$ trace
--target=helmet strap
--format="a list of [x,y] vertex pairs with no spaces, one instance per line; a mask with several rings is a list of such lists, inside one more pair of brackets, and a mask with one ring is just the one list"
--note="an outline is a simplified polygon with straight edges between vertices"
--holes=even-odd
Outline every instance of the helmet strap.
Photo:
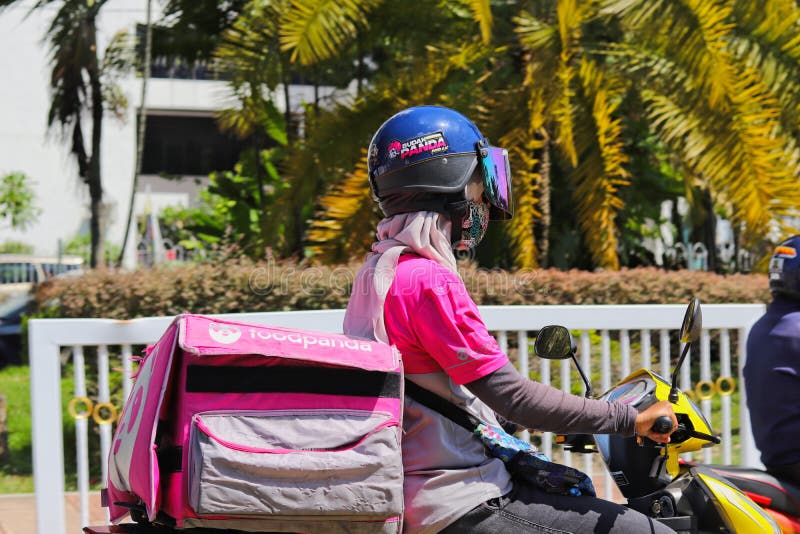
[[405,195],[394,195],[379,201],[379,206],[386,217],[390,217],[398,214],[422,211],[430,211],[449,215],[447,198],[440,195],[437,196],[425,194],[409,194]]

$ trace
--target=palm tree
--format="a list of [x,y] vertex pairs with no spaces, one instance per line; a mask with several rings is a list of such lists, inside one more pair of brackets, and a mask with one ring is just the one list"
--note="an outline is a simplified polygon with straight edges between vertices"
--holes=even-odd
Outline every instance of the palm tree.
[[[365,75],[364,60],[365,42],[372,46],[374,39],[383,39],[388,33],[373,32],[371,21],[398,20],[395,12],[393,17],[367,16],[379,8],[397,12],[397,6],[385,4],[379,0],[340,1],[336,0],[296,0],[273,2],[251,1],[246,5],[238,19],[224,35],[215,56],[231,75],[231,88],[242,105],[221,115],[223,126],[251,139],[261,130],[276,132],[276,120],[252,120],[265,115],[252,111],[263,104],[274,107],[278,97],[277,91],[283,91],[285,138],[280,143],[285,149],[277,169],[289,184],[274,209],[282,213],[283,251],[291,253],[301,250],[308,219],[312,216],[315,201],[332,182],[331,177],[341,175],[343,169],[352,169],[357,162],[363,138],[352,135],[348,138],[357,141],[348,151],[343,149],[350,141],[341,141],[341,133],[346,130],[354,134],[352,126],[342,129],[342,122],[316,116],[316,105],[307,109],[303,124],[304,137],[296,138],[288,88],[295,74],[315,81],[330,64],[347,71],[347,62],[352,59],[350,77],[360,80]],[[487,0],[473,0],[464,3],[484,33],[491,27]],[[395,109],[399,103],[384,101],[383,110]],[[328,134],[340,137],[336,143],[331,143]],[[374,120],[361,123],[374,128]],[[361,128],[362,135],[368,135],[368,129]],[[325,139],[322,147],[316,142]],[[274,227],[274,219],[267,222]]]
[[[318,162],[312,172],[320,176],[327,191],[319,199],[317,212],[310,223],[305,238],[308,250],[314,261],[327,262],[345,261],[364,253],[373,239],[375,224],[381,218],[377,207],[370,197],[364,151],[372,134],[386,117],[411,105],[438,103],[458,109],[473,117],[480,117],[484,111],[485,98],[484,89],[493,70],[485,71],[482,67],[495,56],[495,50],[484,42],[482,28],[491,26],[491,20],[478,23],[476,10],[468,19],[462,12],[429,14],[427,32],[419,25],[401,24],[397,21],[413,20],[413,15],[395,11],[412,8],[387,4],[376,11],[375,20],[387,21],[388,27],[373,27],[371,35],[374,56],[384,57],[385,67],[377,72],[371,83],[353,103],[346,102],[320,114],[313,134],[293,156],[292,161]],[[381,8],[394,11],[391,17],[382,15]],[[430,34],[437,35],[436,43],[431,43]]]
[[796,143],[800,113],[798,10],[793,1],[651,0],[531,0],[490,5],[485,1],[453,3],[449,9],[428,12],[423,22],[414,8],[399,4],[300,0],[284,4],[272,3],[274,25],[267,33],[270,45],[242,47],[255,59],[264,60],[263,49],[289,55],[280,62],[265,61],[262,68],[320,66],[335,58],[350,57],[359,62],[367,54],[375,67],[356,98],[315,114],[304,137],[291,144],[284,171],[291,177],[294,206],[322,194],[305,240],[315,258],[329,261],[345,259],[368,244],[377,213],[366,192],[363,148],[380,121],[408,105],[437,102],[458,109],[475,118],[484,133],[511,151],[518,216],[504,228],[508,263],[523,269],[547,263],[552,172],[569,188],[570,204],[594,266],[619,269],[619,228],[625,188],[640,182],[631,165],[631,133],[625,123],[643,121],[658,144],[658,159],[663,151],[683,174],[687,190],[696,189],[716,207],[725,206],[751,243],[760,237],[771,222],[796,212],[800,194],[796,187],[798,168]]
[[[262,165],[256,165],[254,180],[258,183],[257,213],[260,220],[260,248],[269,247],[281,254],[299,253],[305,220],[311,199],[321,191],[313,175],[286,172],[286,157],[301,140],[297,139],[298,120],[294,115],[289,88],[295,76],[314,79],[318,74],[314,66],[317,62],[328,59],[345,43],[354,40],[359,28],[366,24],[366,14],[376,2],[290,1],[266,2],[254,0],[246,4],[233,24],[223,34],[214,55],[230,79],[230,88],[239,105],[220,114],[219,120],[221,127],[248,140],[257,154],[265,154],[268,147],[276,144],[280,149],[271,151],[272,181],[278,180],[282,185],[277,196],[272,188],[267,195],[264,187],[267,177]],[[307,111],[302,127],[307,131],[313,125],[313,107]],[[283,118],[277,115],[278,103],[282,98]],[[274,224],[279,213],[281,225]],[[289,176],[295,176],[289,189]],[[303,195],[310,190],[311,196]]]
[[[102,71],[98,57],[96,33],[96,22],[99,12],[108,0],[38,0],[31,9],[36,10],[56,5],[56,10],[46,34],[51,54],[51,105],[47,121],[51,128],[59,128],[70,141],[71,152],[76,160],[79,176],[89,189],[90,203],[91,266],[95,267],[103,261],[102,219],[103,195],[101,176],[101,140],[103,116],[103,94]],[[91,129],[88,148],[84,136],[85,114],[88,110],[91,121]],[[0,0],[0,9],[13,4],[18,0]]]
[[[378,78],[365,96],[352,107],[354,113],[359,107],[374,113],[378,101],[395,103],[378,116],[383,118],[409,104],[438,102],[455,107],[476,118],[485,134],[509,149],[515,176],[516,216],[504,229],[511,243],[509,260],[513,266],[528,268],[538,265],[541,260],[535,237],[535,226],[549,210],[549,203],[540,203],[549,193],[549,158],[552,145],[576,167],[575,176],[577,206],[584,230],[602,236],[594,253],[597,264],[618,268],[616,253],[615,216],[622,204],[615,195],[618,187],[625,184],[626,174],[619,119],[614,116],[622,88],[618,80],[603,72],[591,61],[575,61],[574,52],[556,53],[553,64],[529,61],[524,69],[517,68],[520,54],[531,51],[508,39],[493,47],[486,42],[486,33],[470,40],[466,27],[451,24],[452,32],[439,33],[434,44],[428,44],[419,62],[410,62],[398,52],[401,69],[392,68],[390,76]],[[355,200],[369,201],[364,192],[364,169],[358,166],[321,199],[321,209],[308,234],[312,252],[323,260],[336,260],[350,251],[349,243],[369,241],[361,223],[364,206]],[[561,39],[569,46],[574,47],[587,11],[569,2],[558,11],[572,24],[562,27]],[[488,12],[489,22],[481,26],[491,28],[494,20]],[[463,43],[455,48],[447,45],[453,42]],[[541,83],[542,79],[553,80],[557,83]],[[353,118],[352,113],[344,117],[350,122]],[[514,35],[509,30],[497,34]],[[348,222],[355,219],[360,222],[355,225]]]
[[[561,158],[571,165],[579,221],[597,266],[617,268],[615,216],[622,207],[618,192],[628,178],[620,121],[620,101],[634,92],[643,103],[650,128],[685,168],[687,184],[708,188],[715,202],[730,205],[734,221],[743,224],[750,242],[762,239],[771,221],[796,212],[800,194],[796,188],[798,169],[796,144],[798,100],[797,61],[800,54],[797,24],[800,14],[794,2],[604,0],[589,2],[565,1],[531,3],[540,10],[524,10],[517,20],[519,40],[528,53],[531,86],[542,86],[545,130],[551,132]],[[600,22],[604,31],[590,31]]]
[[[525,83],[530,94],[529,107],[531,124],[543,139],[552,139],[557,155],[572,169],[570,173],[577,219],[587,242],[595,265],[613,269],[619,268],[616,217],[622,206],[618,193],[619,188],[628,184],[627,157],[623,150],[621,119],[617,112],[624,93],[624,84],[615,72],[601,68],[600,59],[586,46],[588,22],[595,16],[593,3],[564,0],[557,3],[551,11],[539,2],[540,17],[524,10],[517,18],[515,29],[527,58]],[[542,178],[543,189],[549,186],[549,175]],[[516,262],[520,266],[530,267],[529,262]]]

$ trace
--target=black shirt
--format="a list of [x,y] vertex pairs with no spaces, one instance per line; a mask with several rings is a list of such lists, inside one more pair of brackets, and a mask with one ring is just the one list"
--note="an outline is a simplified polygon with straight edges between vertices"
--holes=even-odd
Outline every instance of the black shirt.
[[778,466],[800,462],[800,302],[777,296],[769,305],[765,314],[753,325],[747,340],[747,359],[743,372],[745,388],[752,429],[756,444],[761,453],[761,460],[767,466]]

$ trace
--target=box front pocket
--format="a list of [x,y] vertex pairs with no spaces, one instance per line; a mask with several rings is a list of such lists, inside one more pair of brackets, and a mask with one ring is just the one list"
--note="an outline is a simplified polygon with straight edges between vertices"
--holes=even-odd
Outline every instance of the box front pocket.
[[301,410],[297,411],[260,412],[246,411],[200,413],[193,417],[190,442],[188,488],[191,507],[200,515],[293,516],[336,516],[343,519],[380,520],[396,516],[402,513],[402,466],[397,422],[387,414],[344,410]]

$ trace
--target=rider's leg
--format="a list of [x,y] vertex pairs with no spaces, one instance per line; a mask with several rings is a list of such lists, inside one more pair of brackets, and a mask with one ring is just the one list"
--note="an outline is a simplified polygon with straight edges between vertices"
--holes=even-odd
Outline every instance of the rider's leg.
[[475,508],[442,531],[443,534],[470,533],[474,534],[583,533],[620,533],[665,534],[674,532],[670,528],[624,506],[598,498],[566,496],[547,493],[537,488],[517,485],[511,493],[498,499],[493,499]]
[[797,486],[800,486],[800,463],[777,466],[773,465],[767,466],[767,471],[778,479],[787,481]]

